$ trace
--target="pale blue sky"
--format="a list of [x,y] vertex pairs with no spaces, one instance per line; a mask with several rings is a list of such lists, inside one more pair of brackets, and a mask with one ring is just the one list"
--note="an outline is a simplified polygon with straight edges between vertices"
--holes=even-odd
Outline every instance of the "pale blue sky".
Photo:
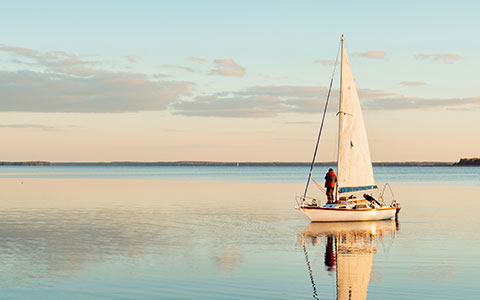
[[[49,143],[33,154],[23,149],[34,146],[27,141],[9,144],[2,160],[44,159],[53,160],[108,160],[119,159],[144,160],[309,160],[312,145],[332,66],[314,61],[334,60],[341,33],[347,35],[346,47],[364,106],[374,160],[454,160],[464,156],[479,156],[480,142],[470,140],[479,124],[480,94],[477,71],[480,67],[480,41],[478,37],[480,4],[474,1],[140,1],[2,1],[0,5],[0,25],[2,29],[0,60],[0,129],[4,136],[48,137]],[[109,137],[120,136],[117,124],[127,127],[136,138],[149,131],[162,139],[158,140],[147,134],[136,142],[136,146],[122,147],[123,137],[113,141],[102,140],[100,133]],[[456,146],[434,146],[443,142],[441,131],[455,135]],[[223,139],[219,129],[235,132],[236,140]],[[67,148],[66,135],[76,137],[83,142]],[[189,143],[201,134],[188,128],[200,129],[211,138]],[[396,122],[387,126],[378,120],[385,118]],[[392,145],[393,149],[385,149],[374,140]],[[170,131],[182,128],[182,133],[170,136]],[[249,152],[238,150],[252,142]],[[294,148],[288,143],[294,139],[300,139]],[[258,148],[266,149],[264,154],[255,153]],[[409,146],[413,143],[419,146],[415,151]]]

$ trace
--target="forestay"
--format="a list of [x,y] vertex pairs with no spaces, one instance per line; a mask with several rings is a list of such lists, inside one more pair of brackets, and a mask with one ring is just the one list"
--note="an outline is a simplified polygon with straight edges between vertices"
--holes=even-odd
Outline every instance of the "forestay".
[[338,174],[338,188],[339,193],[371,189],[376,188],[372,165],[370,155],[368,141],[363,118],[362,111],[354,79],[347,56],[342,44],[341,89],[341,96],[339,116]]

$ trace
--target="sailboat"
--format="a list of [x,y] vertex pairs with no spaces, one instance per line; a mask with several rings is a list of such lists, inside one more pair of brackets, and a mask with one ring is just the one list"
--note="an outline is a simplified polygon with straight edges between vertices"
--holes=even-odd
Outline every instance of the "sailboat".
[[309,174],[303,196],[297,196],[297,204],[296,208],[302,212],[313,222],[354,221],[370,221],[390,219],[399,214],[400,206],[394,198],[388,206],[383,199],[386,187],[393,193],[388,182],[384,187],[382,192],[375,198],[374,193],[379,190],[375,182],[368,142],[361,106],[354,78],[344,46],[345,39],[342,34],[339,51],[341,56],[340,79],[340,100],[338,114],[339,120],[338,141],[337,174],[338,179],[335,190],[334,202],[327,203],[315,198],[307,197],[308,188],[310,182],[320,139],[323,127],[337,62],[336,61],[326,101],[319,133]]
[[391,241],[395,240],[398,225],[394,220],[388,221],[360,222],[347,222],[327,224],[325,223],[310,223],[301,235],[301,241],[308,267],[313,290],[313,295],[315,299],[319,299],[314,279],[314,275],[307,251],[307,241],[310,241],[313,246],[322,243],[322,239],[326,238],[325,245],[325,258],[324,262],[329,272],[335,272],[336,276],[336,300],[351,299],[363,300],[367,299],[367,295],[372,268],[375,254],[377,251],[377,240],[385,241],[383,239],[391,235]]

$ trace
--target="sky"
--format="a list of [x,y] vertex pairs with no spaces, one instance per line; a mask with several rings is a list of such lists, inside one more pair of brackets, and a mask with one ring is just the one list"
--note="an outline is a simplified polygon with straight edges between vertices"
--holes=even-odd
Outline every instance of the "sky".
[[[341,34],[346,36],[345,46],[360,95],[373,161],[457,161],[461,157],[480,157],[480,90],[477,72],[480,67],[480,41],[478,37],[480,3],[473,1],[176,1],[1,1],[0,9],[0,133],[3,141],[0,161],[48,160],[58,161],[310,161],[312,156]],[[319,151],[319,161],[335,161],[336,155],[337,116],[339,78],[336,72],[334,88]]]

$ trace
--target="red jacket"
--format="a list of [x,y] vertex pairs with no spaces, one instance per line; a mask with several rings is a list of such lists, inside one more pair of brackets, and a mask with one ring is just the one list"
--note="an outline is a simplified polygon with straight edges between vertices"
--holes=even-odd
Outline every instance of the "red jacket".
[[332,170],[325,175],[325,188],[332,187],[330,188],[334,188],[337,181],[337,178],[334,172]]

